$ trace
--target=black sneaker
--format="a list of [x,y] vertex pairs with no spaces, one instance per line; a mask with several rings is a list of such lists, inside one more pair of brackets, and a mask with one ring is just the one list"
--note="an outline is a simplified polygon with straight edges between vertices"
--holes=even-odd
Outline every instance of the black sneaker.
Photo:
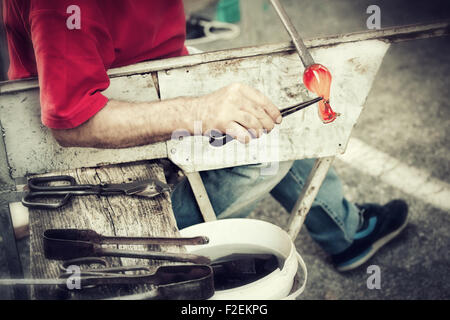
[[408,207],[405,201],[401,200],[393,200],[385,205],[369,204],[357,205],[360,210],[363,220],[362,225],[355,235],[354,240],[350,247],[338,254],[333,255],[332,259],[338,271],[348,271],[357,268],[368,260],[383,246],[398,235],[407,225],[408,211]]

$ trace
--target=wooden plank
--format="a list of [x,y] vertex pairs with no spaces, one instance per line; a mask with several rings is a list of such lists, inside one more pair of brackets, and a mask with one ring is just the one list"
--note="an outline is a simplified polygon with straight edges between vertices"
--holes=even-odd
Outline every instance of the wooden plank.
[[[43,254],[42,237],[44,230],[51,228],[71,228],[92,229],[104,235],[129,236],[178,236],[178,232],[170,203],[170,195],[167,193],[153,199],[145,199],[136,197],[118,196],[101,197],[93,196],[74,197],[70,203],[61,209],[53,210],[30,210],[30,229],[31,275],[35,278],[47,278],[58,277],[59,273],[58,266],[60,261],[46,260]],[[62,173],[74,176],[78,182],[83,184],[114,183],[121,183],[151,178],[156,178],[165,182],[163,170],[155,162],[138,162],[140,163],[124,164],[95,168],[74,169]],[[161,266],[162,262],[122,258],[107,258],[110,262],[116,265],[145,264]],[[51,290],[35,287],[31,298],[40,299],[60,297],[57,290]],[[185,248],[174,246],[164,246],[152,245],[151,250],[181,252]],[[103,290],[89,294],[93,296],[118,294],[118,291]],[[128,246],[126,247],[142,250],[144,246]],[[126,294],[125,290],[120,294]]]
[[[370,40],[361,42],[342,44],[330,47],[312,49],[311,53],[316,61],[329,67],[333,78],[331,90],[331,103],[333,108],[342,115],[331,124],[323,124],[318,117],[316,105],[289,116],[269,134],[252,141],[246,146],[234,140],[221,148],[209,146],[208,137],[194,136],[167,141],[168,157],[186,172],[200,171],[240,165],[332,156],[343,153],[352,130],[360,114],[376,74],[389,45],[379,40]],[[161,99],[167,99],[179,96],[189,96],[206,94],[232,83],[241,82],[258,89],[267,96],[280,108],[312,98],[303,85],[301,77],[304,68],[296,53],[281,53],[207,63],[190,67],[174,69],[169,71],[162,71],[158,74]]]
[[6,151],[6,148],[4,142],[4,130],[1,124],[1,117],[0,120],[0,132],[2,133],[0,136],[0,191],[9,190],[14,190],[15,184],[13,179],[11,178],[10,173],[10,168],[8,162]]
[[308,177],[296,203],[291,211],[290,219],[289,220],[288,233],[293,240],[295,240],[302,227],[307,215],[327,173],[331,166],[334,160],[334,157],[326,157],[317,159]]
[[[290,52],[296,50],[291,42],[282,42],[284,43],[269,44],[224,50],[207,52],[201,54],[158,60],[147,61],[128,66],[107,70],[110,78],[121,77],[125,76],[186,67],[211,62],[231,59],[251,57],[283,52]],[[338,44],[355,42],[378,39],[391,43],[419,39],[444,36],[450,34],[450,21],[427,24],[417,24],[411,25],[390,27],[377,30],[365,30],[351,33],[327,36],[325,37],[305,39],[304,41],[307,48],[313,48],[331,46]],[[0,82],[0,94],[10,93],[38,88],[38,82],[36,78],[15,81],[6,81]]]
[[13,80],[1,81],[0,84],[0,95],[3,95],[9,93],[14,93],[27,90],[38,89],[39,87],[38,79],[36,77],[32,77],[30,78],[23,79],[17,80]]
[[[121,149],[65,148],[60,147],[52,136],[50,131],[40,122],[39,91],[35,90],[2,95],[0,104],[1,122],[5,133],[4,137],[10,171],[12,178],[20,177],[30,174],[48,172],[58,170],[65,170],[73,168],[96,166],[100,165],[166,157],[166,147],[164,142],[151,145],[133,148]],[[148,101],[157,100],[158,96],[151,75],[138,75],[112,79],[110,87],[103,93],[112,99],[131,101]]]
[[[22,267],[13,228],[12,220],[9,209],[9,203],[18,201],[20,198],[20,194],[13,191],[8,191],[4,192],[0,192],[0,234],[2,238],[1,245],[5,253],[6,261],[10,277],[15,278],[22,278],[24,273]],[[14,299],[27,299],[28,294],[26,288],[17,286],[13,288],[0,288],[0,290],[5,290],[6,294],[9,294],[9,291],[14,292]]]
[[29,212],[27,207],[23,206],[21,202],[17,201],[18,202],[13,202],[9,203],[9,209],[12,221],[12,224],[14,231],[15,236],[17,240],[22,239],[29,235]]

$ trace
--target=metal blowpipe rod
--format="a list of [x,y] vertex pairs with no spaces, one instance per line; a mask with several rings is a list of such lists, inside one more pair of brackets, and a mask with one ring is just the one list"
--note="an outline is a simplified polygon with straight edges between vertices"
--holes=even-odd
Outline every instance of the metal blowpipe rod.
[[270,0],[272,5],[279,16],[283,24],[290,36],[293,42],[299,56],[305,68],[315,63],[307,48],[304,43],[290,19],[285,10],[279,1],[280,0]]

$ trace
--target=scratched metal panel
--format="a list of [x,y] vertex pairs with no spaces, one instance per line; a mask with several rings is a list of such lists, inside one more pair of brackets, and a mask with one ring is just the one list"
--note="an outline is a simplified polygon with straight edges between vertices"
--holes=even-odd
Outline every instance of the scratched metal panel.
[[[353,127],[358,119],[378,69],[390,44],[377,40],[370,40],[317,48],[310,51],[316,61],[325,65],[329,68],[333,76],[330,101],[335,111],[341,113],[340,117],[331,124],[323,124],[318,117],[316,106],[301,111],[288,117],[268,135],[252,141],[247,145],[243,145],[235,140],[220,148],[210,146],[206,137],[197,136],[169,141],[167,147],[169,158],[186,171],[199,171],[239,165],[330,156],[344,152]],[[159,79],[161,100],[181,96],[194,96],[208,93],[234,82],[242,82],[259,89],[281,108],[313,97],[303,88],[301,77],[304,69],[296,53],[278,53],[274,54],[216,62],[159,72]]]
[[[26,91],[0,95],[0,120],[4,130],[5,143],[10,173],[13,178],[24,176],[30,173],[38,173],[75,168],[96,166],[102,164],[109,164],[166,157],[166,146],[164,142],[142,147],[123,149],[61,148],[53,138],[49,130],[41,124],[40,118],[39,95],[39,90],[28,90]],[[150,101],[159,99],[150,74],[143,74],[111,79],[111,86],[103,93],[110,98],[131,101]]]

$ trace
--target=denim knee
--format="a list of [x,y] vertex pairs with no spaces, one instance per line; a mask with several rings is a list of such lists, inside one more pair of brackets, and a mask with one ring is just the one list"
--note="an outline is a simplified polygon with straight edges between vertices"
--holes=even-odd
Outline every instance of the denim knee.
[[[259,201],[271,191],[283,178],[287,173],[291,167],[293,162],[283,162],[268,165],[262,164],[234,167],[220,173],[222,184],[222,188],[221,193],[216,193],[211,195],[211,200],[217,216],[221,218],[242,217],[251,213]],[[210,183],[214,183],[214,181],[209,181],[207,178],[204,180],[206,189]],[[215,175],[213,180],[217,179],[217,175]]]
[[[260,200],[272,190],[283,178],[292,166],[293,161],[274,163],[268,165],[264,164],[249,165],[201,172],[201,176],[215,213],[218,218],[244,217],[250,214]],[[177,185],[172,195],[172,206],[177,222],[179,228],[202,222],[202,217],[191,188],[187,180],[184,180]]]

